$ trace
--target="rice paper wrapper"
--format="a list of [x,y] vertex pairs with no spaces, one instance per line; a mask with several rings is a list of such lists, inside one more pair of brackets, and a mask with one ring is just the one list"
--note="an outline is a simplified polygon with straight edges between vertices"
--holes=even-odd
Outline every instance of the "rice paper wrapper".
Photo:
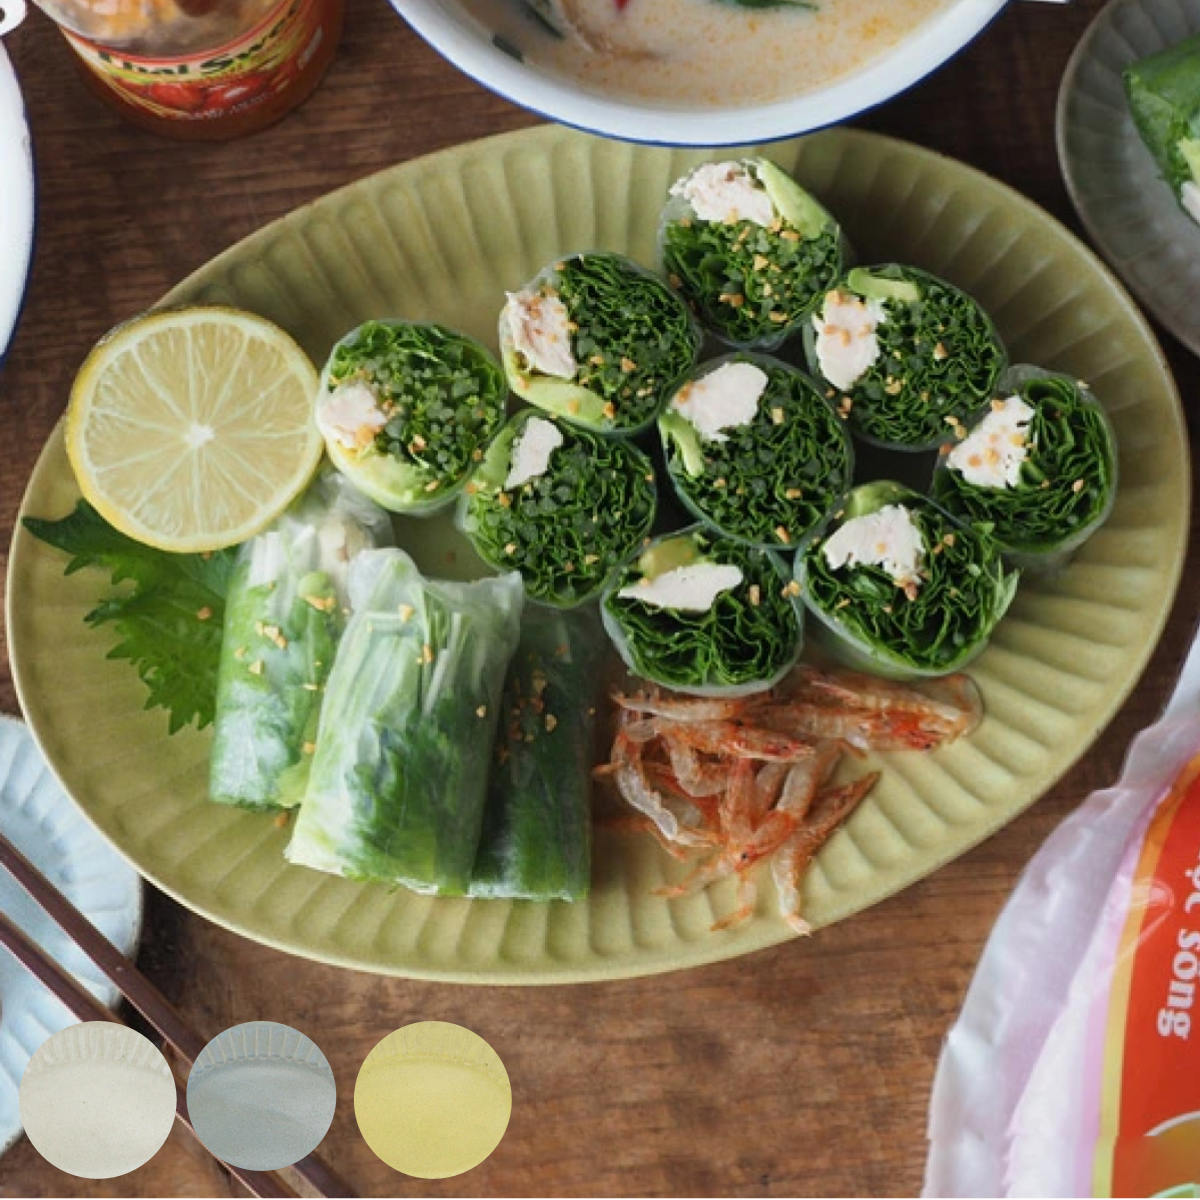
[[[392,438],[392,451],[385,453],[373,441],[364,447],[348,447],[322,429],[329,461],[360,491],[388,511],[417,516],[428,516],[448,506],[458,497],[475,466],[474,451],[483,449],[503,424],[507,394],[502,367],[481,342],[457,330],[434,322],[379,317],[356,326],[334,344],[322,370],[315,404],[319,408],[341,383],[352,382],[351,376],[338,380],[339,354],[361,354],[366,383],[380,391],[388,369],[403,370],[407,351],[421,360],[418,370],[426,376],[403,397],[409,431],[405,451]],[[385,339],[389,333],[411,344],[390,347],[385,351],[371,349],[372,339]],[[448,369],[439,386],[430,385],[429,362],[437,359]],[[437,433],[430,426],[435,408],[452,407],[455,415],[448,421],[437,415]],[[457,394],[464,373],[470,376],[474,393]],[[376,433],[387,436],[391,420]],[[453,380],[450,375],[454,365],[461,369]]]
[[679,380],[697,365],[704,340],[700,325],[683,300],[657,274],[627,256],[600,250],[585,250],[563,256],[544,266],[511,296],[548,292],[563,301],[574,327],[571,346],[577,371],[570,379],[547,374],[526,362],[515,344],[508,301],[499,313],[498,336],[502,366],[509,386],[518,399],[567,422],[604,435],[632,437],[651,427]]
[[931,1098],[925,1196],[1061,1196],[1196,1195],[1200,1172],[1200,1006],[1196,999],[1200,969],[1200,641],[1189,653],[1175,693],[1161,719],[1135,739],[1117,785],[1094,794],[1054,832],[1027,867],[987,943],[961,1012],[943,1047]]

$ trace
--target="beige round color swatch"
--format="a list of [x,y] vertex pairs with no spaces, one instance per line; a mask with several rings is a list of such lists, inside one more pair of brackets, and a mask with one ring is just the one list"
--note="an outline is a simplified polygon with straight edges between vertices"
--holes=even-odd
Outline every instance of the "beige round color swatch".
[[480,1036],[456,1024],[431,1020],[399,1028],[379,1042],[364,1060],[355,1085],[354,1112],[364,1140],[379,1158],[402,1174],[425,1179],[446,1178],[473,1169],[491,1154],[506,1132],[513,1099],[508,1075],[498,1053]]
[[160,1149],[171,1129],[176,1109],[176,1084],[164,1056],[146,1038],[124,1025],[106,1022],[85,1022],[60,1031],[43,1043],[29,1060],[19,1087],[19,1109],[24,1130],[37,1151],[54,1166],[79,1178],[102,1179],[121,1176],[145,1164]]

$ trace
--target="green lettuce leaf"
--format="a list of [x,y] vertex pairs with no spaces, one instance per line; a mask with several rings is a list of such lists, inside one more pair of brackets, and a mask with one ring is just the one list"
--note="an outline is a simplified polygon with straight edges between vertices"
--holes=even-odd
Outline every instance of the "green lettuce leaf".
[[23,524],[30,533],[71,556],[64,571],[67,575],[92,566],[108,572],[112,586],[130,585],[100,601],[83,619],[91,626],[111,625],[119,640],[106,657],[130,661],[148,690],[145,708],[160,707],[168,710],[168,730],[171,735],[191,722],[201,729],[213,721],[225,599],[237,556],[233,549],[207,554],[171,554],[139,543],[111,527],[86,501],[80,500],[71,514],[59,520],[24,517]]
[[303,797],[324,687],[345,620],[347,563],[362,549],[392,541],[389,516],[355,491],[345,478],[331,471],[323,474],[270,528],[243,545],[229,589],[219,672],[209,791],[214,801],[254,808],[293,807]]
[[1200,150],[1200,34],[1196,34],[1159,53],[1129,65],[1122,74],[1132,116],[1140,135],[1153,156],[1164,178],[1178,196],[1184,183],[1200,179],[1194,160],[1189,154]]
[[518,642],[523,594],[517,573],[465,583],[423,578],[408,555],[394,548],[360,552],[350,566],[351,615],[328,679],[306,791],[286,854],[290,861],[351,878],[401,884],[418,891],[460,895],[467,891],[479,843],[490,759],[506,668]]

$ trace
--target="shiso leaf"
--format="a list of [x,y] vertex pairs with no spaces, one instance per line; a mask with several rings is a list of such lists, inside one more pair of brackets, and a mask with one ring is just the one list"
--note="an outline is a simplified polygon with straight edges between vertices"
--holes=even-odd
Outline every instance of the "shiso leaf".
[[213,721],[225,599],[236,560],[236,550],[228,549],[208,554],[172,554],[141,544],[113,528],[85,500],[79,500],[73,512],[59,520],[24,517],[23,524],[31,534],[71,556],[64,570],[67,575],[91,566],[108,572],[112,586],[132,585],[102,599],[83,619],[91,626],[111,624],[119,640],[106,657],[130,661],[147,689],[146,708],[161,707],[168,711],[168,730],[171,735],[190,723],[201,729]]

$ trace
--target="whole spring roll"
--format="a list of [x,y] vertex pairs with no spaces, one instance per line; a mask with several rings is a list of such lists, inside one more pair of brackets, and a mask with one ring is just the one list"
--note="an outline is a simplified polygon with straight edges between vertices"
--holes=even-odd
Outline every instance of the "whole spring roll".
[[897,678],[948,674],[961,668],[982,649],[1014,596],[1020,572],[1006,570],[999,547],[983,529],[960,523],[926,497],[891,481],[878,481],[855,488],[825,534],[814,538],[796,560],[796,570],[807,608],[829,634],[830,646],[853,666]]
[[1194,221],[1200,223],[1200,37],[1198,33],[1159,53],[1125,67],[1123,78],[1132,115],[1139,133],[1181,206]]
[[626,439],[607,438],[537,414],[529,408],[517,414],[495,438],[460,500],[459,523],[479,555],[494,568],[520,570],[529,599],[557,607],[573,607],[593,598],[649,531],[655,514],[657,494],[653,464],[647,455]]
[[755,548],[696,525],[657,539],[619,571],[601,601],[605,629],[629,669],[635,674],[668,687],[694,695],[735,697],[769,689],[795,664],[802,644],[802,610],[797,600],[800,590],[784,563],[773,552]]
[[827,519],[849,488],[854,458],[845,425],[805,374],[776,359],[741,352],[704,364],[675,391],[658,423],[669,475],[681,501],[693,514],[726,535],[765,548],[792,549]]
[[669,282],[689,304],[705,328],[730,345],[740,348],[774,349],[796,332],[842,272],[846,245],[835,218],[784,171],[765,157],[702,164],[674,183],[660,220],[659,243],[661,262]]
[[331,470],[318,478],[300,499],[267,530],[242,546],[228,592],[218,677],[210,771],[210,798],[217,802],[261,809],[293,807],[304,793],[324,686],[345,620],[348,563],[363,549],[391,543],[391,527],[388,515]]
[[857,437],[876,445],[899,450],[922,450],[934,448],[948,433],[986,405],[1006,364],[1006,352],[989,317],[970,296],[940,278],[912,267],[891,264],[855,269],[825,295],[804,330],[804,346],[810,369]]
[[602,669],[608,647],[597,614],[591,608],[567,612],[526,612],[520,641],[506,679],[483,832],[470,889],[471,896],[577,900],[588,896],[591,867],[591,782],[596,714],[602,691]]
[[499,333],[502,358],[510,387],[522,400],[567,421],[602,433],[630,435],[643,430],[655,419],[672,385],[697,362],[701,336],[685,305],[659,278],[628,259],[609,252],[578,253],[548,266],[518,292],[510,293],[500,316]]
[[404,551],[389,549],[360,553],[350,571],[351,615],[328,681],[308,785],[286,854],[291,862],[359,880],[397,883],[421,892],[460,895],[467,891],[479,843],[491,752],[506,667],[518,641],[523,596],[520,576],[515,572],[467,583],[425,579]]
[[1007,372],[990,407],[961,440],[944,446],[933,480],[932,495],[945,509],[965,522],[991,525],[992,535],[1012,561],[1025,568],[1058,566],[1105,521],[1115,500],[1117,481],[1116,441],[1109,420],[1090,390],[1080,381],[1023,364]]
[[395,321],[369,321],[350,332],[335,346],[322,373],[315,414],[331,460],[361,490],[390,511],[421,515],[437,510],[453,500],[504,418],[506,393],[501,367],[481,344],[466,335],[436,324]]

